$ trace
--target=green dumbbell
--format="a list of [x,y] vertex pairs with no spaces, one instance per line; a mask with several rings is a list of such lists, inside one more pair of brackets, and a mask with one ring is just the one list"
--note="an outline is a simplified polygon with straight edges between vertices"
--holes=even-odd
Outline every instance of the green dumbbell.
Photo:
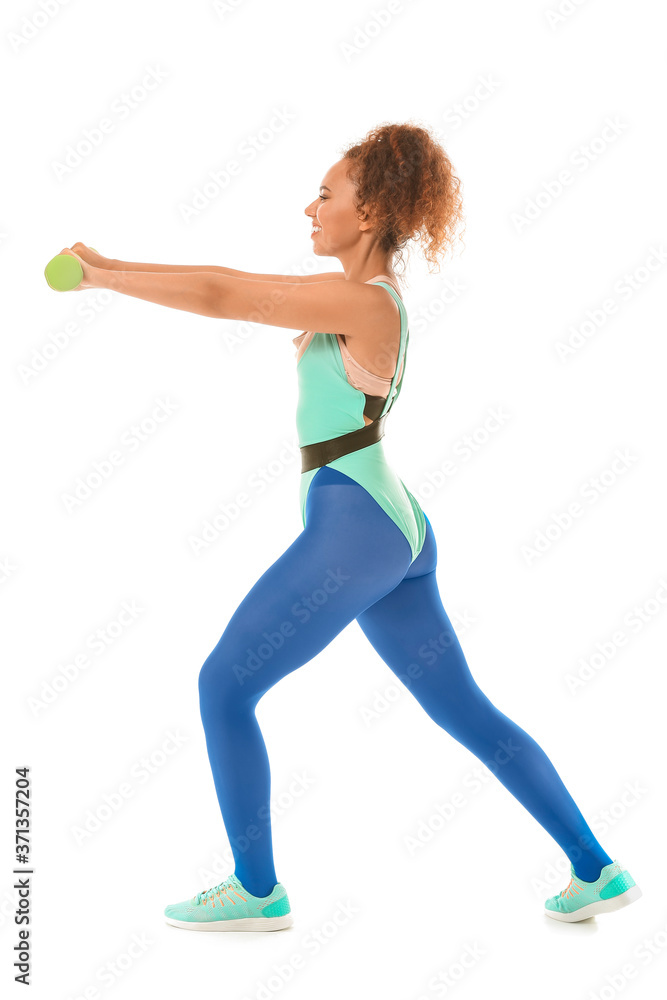
[[[76,288],[80,283],[83,277],[83,272],[79,261],[70,254],[59,254],[50,260],[44,270],[46,281],[53,290],[66,291]],[[95,248],[90,247],[97,252]]]

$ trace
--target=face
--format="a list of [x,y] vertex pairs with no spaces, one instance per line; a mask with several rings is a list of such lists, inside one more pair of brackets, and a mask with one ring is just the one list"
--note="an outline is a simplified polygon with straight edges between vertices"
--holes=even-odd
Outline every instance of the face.
[[359,217],[354,204],[354,186],[348,175],[349,162],[342,159],[334,164],[323,177],[319,195],[305,210],[313,225],[322,227],[311,235],[314,253],[326,256],[335,256],[357,242],[362,231],[369,228],[369,222]]

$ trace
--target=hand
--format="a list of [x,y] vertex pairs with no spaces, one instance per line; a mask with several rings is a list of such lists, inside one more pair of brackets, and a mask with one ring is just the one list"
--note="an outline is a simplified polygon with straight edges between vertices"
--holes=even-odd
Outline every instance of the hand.
[[79,262],[83,272],[82,280],[72,291],[82,290],[99,287],[99,282],[95,281],[95,277],[96,273],[99,269],[90,264],[79,254],[68,248],[64,248],[61,252],[61,254],[74,256]]
[[93,249],[80,242],[76,242],[69,249],[76,255],[87,263],[96,268],[111,269],[112,264],[112,260],[103,256]]

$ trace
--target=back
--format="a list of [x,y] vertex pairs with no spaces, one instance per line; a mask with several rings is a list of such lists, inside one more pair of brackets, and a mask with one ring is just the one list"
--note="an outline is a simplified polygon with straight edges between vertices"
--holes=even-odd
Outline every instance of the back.
[[[314,332],[297,363],[298,401],[296,417],[298,438],[300,447],[342,436],[366,426],[363,416],[370,397],[363,391],[350,384],[341,354],[338,335]],[[411,547],[414,560],[421,550],[426,535],[426,524],[421,507],[386,461],[381,440],[331,461],[328,465],[344,473],[364,487],[403,531]],[[401,298],[388,282],[379,281],[397,301],[401,319],[400,342],[396,367],[385,398],[372,415],[376,419],[386,414],[400,393],[404,373],[409,334],[406,310]],[[318,469],[311,469],[301,473],[300,499],[304,528],[306,523],[306,502],[309,486]]]

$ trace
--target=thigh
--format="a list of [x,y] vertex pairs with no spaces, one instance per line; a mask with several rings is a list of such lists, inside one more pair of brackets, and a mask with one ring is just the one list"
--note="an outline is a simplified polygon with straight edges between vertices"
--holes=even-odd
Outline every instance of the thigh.
[[264,572],[236,608],[216,646],[202,666],[199,685],[221,702],[232,698],[254,704],[279,679],[309,661],[366,608],[396,586],[405,575],[412,554],[405,536],[364,488],[345,477],[349,483],[332,482],[317,487],[309,498],[307,525],[285,552]]
[[427,532],[424,547],[404,578],[396,587],[359,615],[356,620],[376,651],[432,718],[442,724],[444,712],[450,717],[469,704],[471,692],[480,697],[481,693],[469,669],[458,638],[441,600],[436,577],[437,552],[432,527],[427,520]]

